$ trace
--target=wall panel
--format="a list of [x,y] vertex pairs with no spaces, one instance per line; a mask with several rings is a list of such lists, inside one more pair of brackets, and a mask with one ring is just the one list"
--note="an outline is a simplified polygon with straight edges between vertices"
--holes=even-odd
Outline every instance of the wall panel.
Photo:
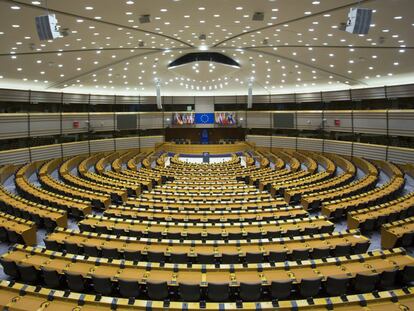
[[58,158],[62,157],[62,151],[60,143],[55,145],[51,145],[38,147],[31,148],[31,150],[32,162],[37,161],[55,159],[53,158]]
[[298,111],[297,114],[297,123],[296,125],[297,129],[302,130],[316,130],[321,128],[322,126],[322,112],[320,111]]
[[100,140],[96,140],[90,141],[90,149],[91,153],[101,152],[108,151],[113,151],[115,150],[114,139],[104,139]]
[[0,165],[10,164],[17,165],[23,164],[29,162],[30,158],[29,148],[24,148],[22,149],[17,149],[4,151],[0,151]]
[[129,137],[127,138],[119,138],[115,139],[116,147],[116,149],[117,151],[126,149],[139,148],[139,145],[140,141],[139,137]]
[[380,134],[386,134],[387,123],[386,118],[386,111],[372,111],[366,110],[368,111],[354,111],[354,128],[355,132],[361,133]]
[[339,141],[331,140],[325,140],[324,145],[324,151],[328,153],[332,153],[342,155],[348,156],[352,156],[352,151],[353,145],[352,147],[352,142]]
[[0,114],[0,139],[8,139],[24,137],[28,137],[28,114],[22,113],[17,113],[13,114]]
[[67,143],[62,144],[63,154],[64,157],[69,157],[84,154],[89,154],[89,142],[87,141],[83,141],[79,142]]
[[273,123],[271,118],[271,114],[268,112],[258,112],[248,111],[247,114],[247,127],[250,128],[271,128]]
[[139,116],[139,123],[140,129],[156,129],[163,128],[163,114],[161,113],[156,112],[153,112],[149,113],[141,113]]
[[275,148],[284,148],[295,149],[296,147],[296,137],[288,137],[272,136],[272,147]]
[[30,116],[30,136],[33,137],[41,136],[58,135],[60,134],[60,113],[49,113],[45,114],[41,113],[31,113]]
[[300,150],[308,150],[312,151],[323,152],[323,140],[321,139],[316,139],[302,138],[298,138],[297,141],[297,149]]

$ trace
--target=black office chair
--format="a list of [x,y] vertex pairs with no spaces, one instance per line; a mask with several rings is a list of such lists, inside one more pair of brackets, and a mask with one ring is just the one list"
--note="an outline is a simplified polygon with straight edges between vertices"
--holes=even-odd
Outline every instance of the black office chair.
[[0,241],[3,242],[7,242],[8,240],[8,236],[7,231],[4,227],[0,227]]
[[242,301],[256,301],[260,300],[262,293],[262,288],[261,283],[248,283],[242,282],[240,283],[239,294]]
[[294,237],[300,235],[301,231],[300,233],[300,229],[289,229],[285,232],[285,236],[290,237]]
[[99,234],[109,234],[110,232],[107,227],[103,226],[96,226],[95,228],[95,232]]
[[367,219],[366,221],[361,224],[360,228],[362,232],[369,232],[375,229],[376,219]]
[[64,244],[65,248],[67,252],[67,253],[74,254],[80,254],[82,251],[78,244],[65,241]]
[[44,267],[41,267],[42,276],[45,284],[46,284],[47,287],[57,289],[57,288],[61,288],[63,283],[63,278],[58,272],[54,270],[50,270]]
[[241,240],[243,237],[242,233],[229,233],[228,236],[228,240]]
[[216,302],[224,302],[228,300],[230,295],[230,291],[229,284],[227,283],[210,283],[209,281],[207,289],[207,296],[209,300]]
[[245,258],[246,263],[250,264],[251,263],[261,263],[265,260],[264,259],[263,253],[255,253],[247,252]]
[[35,284],[38,282],[39,278],[39,271],[35,269],[35,267],[31,265],[21,264],[17,264],[17,268],[19,272],[20,277],[24,283]]
[[314,259],[322,259],[330,257],[330,248],[328,247],[315,247],[311,253],[311,257]]
[[362,293],[373,292],[379,282],[381,276],[377,273],[373,273],[367,274],[357,273],[354,282],[354,287],[355,291]]
[[167,282],[163,281],[158,282],[152,281],[148,281],[147,284],[147,293],[150,299],[153,300],[164,300],[168,298],[169,296],[169,292]]
[[129,298],[135,298],[139,296],[141,292],[139,283],[136,281],[122,279],[118,279],[118,283],[119,291],[122,297]]
[[268,257],[269,262],[282,262],[287,261],[287,252],[285,251],[270,251]]
[[306,298],[313,297],[315,297],[319,292],[320,291],[322,278],[318,277],[314,278],[306,278],[302,279],[299,285],[299,289],[300,295]]
[[179,294],[182,300],[182,301],[189,302],[197,302],[199,301],[201,297],[201,293],[200,286],[199,284],[181,283],[179,285]]
[[11,243],[18,244],[24,244],[24,243],[23,239],[21,235],[11,230],[7,230],[8,239]]
[[120,257],[120,253],[119,255],[118,249],[114,248],[109,248],[103,247],[101,251],[102,253],[102,257],[112,259],[119,259]]
[[94,288],[94,290],[98,293],[102,295],[109,296],[113,293],[114,287],[114,285],[109,277],[101,277],[92,275],[92,280]]
[[165,261],[165,256],[163,252],[156,252],[148,251],[147,254],[147,258],[149,262],[153,262],[164,263]]
[[272,299],[280,300],[282,299],[286,299],[290,297],[292,289],[292,280],[281,280],[279,281],[272,281],[270,287],[270,292]]
[[96,247],[98,246],[84,245],[83,244],[84,253],[85,255],[93,257],[100,257],[100,250]]
[[134,261],[140,261],[141,259],[141,255],[140,251],[133,251],[125,250],[123,254],[123,256],[125,260]]
[[92,232],[94,231],[91,225],[80,223],[79,224],[79,230],[82,232]]
[[223,253],[221,257],[221,263],[224,264],[238,264],[240,261],[239,255],[237,254],[235,254]]
[[215,264],[215,259],[214,254],[199,254],[201,253],[197,254],[197,263],[200,264]]
[[398,276],[399,270],[397,269],[393,269],[391,270],[386,270],[382,272],[378,286],[379,288],[384,290],[391,289],[395,284]]
[[122,228],[113,228],[111,233],[112,235],[121,236],[125,236],[125,230]]
[[60,245],[60,244],[55,241],[51,240],[49,240],[45,238],[44,241],[45,245],[48,250],[55,251],[59,251],[61,250]]
[[340,244],[336,245],[336,246],[333,250],[333,255],[336,257],[347,256],[351,254],[351,244],[345,243],[347,244]]
[[337,276],[339,277],[333,276],[328,276],[325,285],[325,289],[326,293],[330,296],[338,296],[345,295],[347,292],[350,281],[350,280],[347,276],[343,277]]
[[293,249],[291,255],[291,259],[294,261],[300,261],[309,259],[309,249]]
[[76,292],[83,292],[90,288],[86,282],[86,281],[82,275],[68,272],[64,272],[67,285],[70,290]]
[[170,256],[170,261],[171,263],[180,264],[185,264],[189,262],[188,256],[187,253],[171,253]]
[[401,278],[404,284],[409,285],[413,282],[414,282],[414,265],[409,265],[405,266],[401,274],[402,278]]
[[305,228],[304,231],[304,235],[314,235],[319,233],[319,229],[315,227],[307,227],[309,228]]
[[414,241],[414,232],[409,232],[404,234],[401,239],[401,246],[406,247],[408,247],[412,245]]
[[366,240],[368,241],[357,242],[354,246],[353,248],[354,254],[361,254],[366,253],[370,245],[370,241]]
[[4,273],[16,279],[17,279],[20,277],[18,269],[16,264],[14,261],[4,258],[0,258],[0,263],[2,264]]
[[56,227],[57,226],[56,222],[48,218],[44,218],[44,226],[48,232],[52,232]]

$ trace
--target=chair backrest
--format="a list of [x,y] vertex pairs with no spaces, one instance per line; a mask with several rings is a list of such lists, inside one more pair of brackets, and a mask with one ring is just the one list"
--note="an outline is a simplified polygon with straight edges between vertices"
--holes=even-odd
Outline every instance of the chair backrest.
[[163,252],[156,252],[148,251],[147,255],[148,261],[153,262],[165,262],[165,256]]
[[61,249],[59,243],[56,243],[58,242],[52,240],[44,239],[44,242],[47,249],[54,251],[60,251]]
[[223,253],[221,259],[221,263],[224,264],[236,264],[240,262],[240,260],[239,255],[234,253],[235,254]]
[[84,245],[83,247],[85,255],[93,257],[99,257],[100,255],[99,248],[98,250],[97,246]]
[[199,301],[201,297],[201,293],[200,286],[199,284],[181,283],[179,285],[179,293],[182,300],[188,302],[195,302]]
[[19,271],[18,271],[16,263],[14,261],[4,258],[0,258],[0,263],[2,264],[4,273],[14,278],[19,278]]
[[155,300],[163,300],[167,298],[168,298],[169,294],[167,282],[163,281],[159,282],[149,281],[147,283],[147,292],[150,299]]
[[268,256],[268,260],[271,262],[283,262],[287,260],[287,252],[285,251],[270,251]]
[[309,258],[309,249],[294,249],[291,254],[291,256],[292,260],[296,261],[305,260]]
[[326,282],[326,292],[327,292],[329,296],[338,296],[345,295],[347,292],[350,280],[349,278],[345,276],[345,277],[328,276]]
[[273,281],[271,282],[270,291],[271,297],[274,299],[287,299],[291,295],[292,287],[292,280],[282,280],[278,281]]
[[380,279],[379,286],[380,288],[385,290],[390,288],[394,286],[396,282],[396,281],[399,271],[398,269],[395,269],[391,270],[386,270],[381,273],[381,277]]
[[103,247],[102,250],[102,257],[113,259],[119,259],[120,257],[120,255],[117,249],[115,248],[109,248]]
[[240,285],[240,298],[244,301],[256,301],[260,300],[262,291],[262,288],[261,283],[249,283],[241,282]]
[[211,300],[217,302],[223,302],[228,300],[229,298],[229,284],[227,283],[208,283],[207,292],[207,297]]
[[323,247],[319,248],[314,248],[311,254],[312,258],[317,259],[321,259],[326,258],[330,256],[330,248],[326,247]]
[[264,261],[263,254],[264,253],[253,253],[247,252],[246,255],[245,259],[247,263],[260,263]]
[[354,287],[357,292],[365,293],[370,292],[372,292],[376,287],[380,279],[380,274],[376,273],[367,274],[357,273],[355,278]]
[[301,296],[308,298],[308,297],[312,297],[316,296],[319,292],[320,291],[322,278],[306,278],[302,279],[299,285],[299,289]]
[[171,263],[184,264],[188,263],[188,255],[185,253],[171,253],[170,257],[170,261]]
[[71,254],[80,254],[81,250],[77,243],[64,242],[66,251]]
[[214,254],[200,254],[200,252],[197,256],[197,262],[200,264],[213,264],[215,263],[215,259]]
[[140,251],[129,251],[125,250],[123,254],[125,260],[136,261],[140,261],[141,259],[141,255]]
[[43,279],[47,287],[54,288],[59,288],[61,285],[61,278],[57,271],[55,270],[50,270],[46,268],[42,267],[41,270]]
[[71,291],[80,292],[84,292],[86,288],[85,280],[82,275],[73,273],[65,272],[65,276],[66,280],[68,286]]
[[126,280],[122,279],[118,279],[118,281],[119,291],[122,297],[129,298],[135,298],[139,296],[141,291],[140,290],[140,286],[138,282],[136,281]]
[[361,254],[366,253],[370,245],[370,241],[367,240],[367,241],[358,242],[354,245],[353,250],[354,254]]
[[92,278],[93,284],[95,291],[99,293],[100,294],[108,296],[112,294],[113,289],[113,285],[111,279],[108,277],[102,277],[94,276],[93,274]]
[[406,266],[405,266],[402,272],[402,279],[405,284],[409,284],[412,282],[414,282],[414,265],[408,265]]
[[336,246],[333,251],[334,256],[337,257],[350,255],[351,251],[351,244],[347,244],[349,243],[345,244],[340,244],[336,245]]
[[39,271],[35,269],[35,267],[31,265],[19,264],[17,264],[17,268],[19,272],[21,279],[25,282],[29,283],[33,283],[33,284],[37,282],[39,278]]

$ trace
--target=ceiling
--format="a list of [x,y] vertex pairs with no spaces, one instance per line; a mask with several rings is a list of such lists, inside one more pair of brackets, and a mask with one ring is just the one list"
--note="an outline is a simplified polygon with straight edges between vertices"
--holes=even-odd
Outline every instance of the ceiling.
[[[246,95],[250,79],[253,79],[253,94],[305,92],[401,84],[414,82],[414,6],[413,0],[294,0],[133,0],[47,0],[34,1],[28,0],[0,0],[0,87],[51,91],[111,94],[155,95],[155,81],[160,80],[162,95]],[[241,65],[239,69],[203,62],[167,69],[170,62],[189,52],[199,52],[200,48],[230,56]],[[375,9],[369,35],[353,35],[337,29],[339,24],[346,21],[349,9],[358,6]],[[40,42],[35,29],[35,17],[46,14],[46,5],[51,13],[55,13],[61,27],[68,29],[69,35],[49,42]],[[265,21],[252,21],[253,12],[265,12]],[[140,24],[139,17],[145,14],[151,14],[151,23]],[[204,33],[206,40],[198,39]]]

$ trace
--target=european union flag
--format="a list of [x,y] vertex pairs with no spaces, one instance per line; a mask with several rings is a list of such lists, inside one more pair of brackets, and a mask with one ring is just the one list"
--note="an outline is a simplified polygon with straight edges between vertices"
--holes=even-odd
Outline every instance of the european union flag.
[[214,113],[196,113],[195,116],[195,123],[198,124],[214,124],[215,120],[215,116]]

